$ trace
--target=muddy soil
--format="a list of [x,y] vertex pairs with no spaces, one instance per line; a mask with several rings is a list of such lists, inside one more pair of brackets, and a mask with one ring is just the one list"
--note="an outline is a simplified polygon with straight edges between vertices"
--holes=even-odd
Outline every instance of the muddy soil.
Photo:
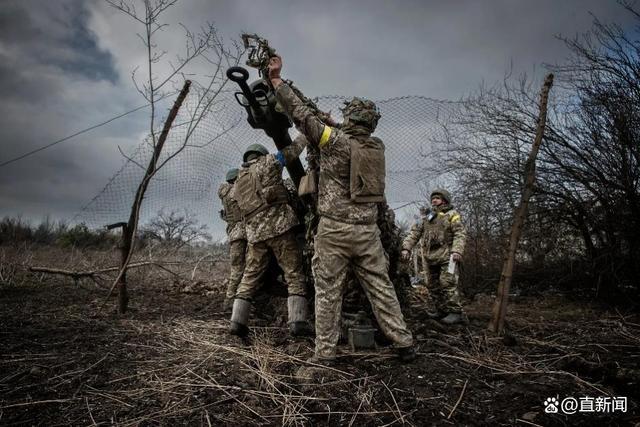
[[[480,296],[466,304],[470,324],[446,328],[426,318],[420,305],[413,306],[407,319],[418,344],[418,358],[413,364],[400,364],[392,348],[381,346],[374,351],[354,352],[342,343],[337,365],[328,370],[305,362],[312,352],[313,339],[288,337],[284,322],[285,298],[274,300],[283,307],[253,313],[251,336],[245,341],[226,335],[227,314],[221,310],[223,268],[210,281],[208,290],[197,286],[175,286],[158,280],[131,284],[131,308],[125,316],[114,313],[115,299],[105,301],[106,290],[88,281],[77,283],[54,275],[0,286],[0,425],[281,425],[636,425],[640,420],[640,316],[620,308],[603,307],[558,296],[530,297],[512,300],[507,337],[495,337],[486,333],[492,299]],[[626,410],[569,414],[545,414],[546,398],[569,398],[626,398]]]

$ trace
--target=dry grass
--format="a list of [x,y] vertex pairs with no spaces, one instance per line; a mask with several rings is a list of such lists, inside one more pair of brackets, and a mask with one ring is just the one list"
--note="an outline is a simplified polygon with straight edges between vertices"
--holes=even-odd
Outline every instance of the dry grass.
[[[0,252],[0,273],[13,281],[0,287],[3,308],[0,327],[0,423],[39,423],[83,425],[356,425],[394,425],[457,424],[490,425],[586,423],[630,423],[637,418],[640,323],[637,316],[556,300],[515,302],[509,316],[512,342],[485,334],[490,309],[479,300],[467,307],[472,324],[443,331],[418,318],[409,320],[419,346],[419,359],[412,365],[399,365],[391,348],[353,355],[343,346],[337,367],[324,369],[305,361],[312,353],[313,340],[289,338],[285,328],[275,327],[272,319],[253,318],[251,338],[246,342],[226,335],[227,315],[220,311],[225,266],[200,255],[183,260],[174,259],[170,272],[145,265],[130,276],[133,292],[131,313],[118,317],[110,311],[96,311],[106,291],[91,281],[31,273],[25,261],[67,268],[74,262],[78,269],[101,269],[113,265],[114,259],[92,252],[53,253],[33,247],[19,257],[13,251]],[[542,412],[542,399],[560,394],[579,396],[628,396],[630,400],[627,418],[551,418]]]

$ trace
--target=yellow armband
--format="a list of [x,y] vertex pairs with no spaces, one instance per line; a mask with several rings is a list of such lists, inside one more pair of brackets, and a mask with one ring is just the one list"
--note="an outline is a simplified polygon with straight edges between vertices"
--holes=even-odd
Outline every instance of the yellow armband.
[[331,127],[325,125],[319,142],[319,147],[322,148],[327,144],[330,138],[331,134]]

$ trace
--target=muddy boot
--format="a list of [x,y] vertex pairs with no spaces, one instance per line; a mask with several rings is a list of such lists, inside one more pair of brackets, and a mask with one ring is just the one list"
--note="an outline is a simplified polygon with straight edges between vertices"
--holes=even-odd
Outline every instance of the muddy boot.
[[398,355],[399,358],[402,363],[410,363],[414,361],[416,357],[416,352],[415,347],[412,345],[408,347],[402,347],[397,349]]
[[314,355],[307,360],[308,364],[327,366],[327,367],[331,367],[336,365],[336,358],[321,358]]
[[229,328],[229,333],[240,337],[244,337],[248,334],[249,330],[247,326],[248,321],[250,313],[251,306],[251,302],[241,299],[236,298],[233,303],[233,306],[231,320]]
[[320,358],[313,356],[306,361],[307,363],[299,368],[296,372],[295,376],[301,383],[318,383],[325,382],[328,380],[338,379],[338,371],[334,372],[335,368],[336,360],[335,358]]
[[440,322],[449,325],[464,323],[466,323],[466,316],[465,316],[461,313],[449,313],[449,314],[440,320]]
[[308,314],[307,301],[306,297],[295,295],[289,296],[287,301],[288,309],[288,319],[289,329],[292,336],[307,336],[312,334],[311,328],[308,322]]
[[440,319],[445,316],[445,313],[441,312],[442,311],[435,309],[437,310],[430,310],[426,311],[426,314],[429,319],[439,320]]

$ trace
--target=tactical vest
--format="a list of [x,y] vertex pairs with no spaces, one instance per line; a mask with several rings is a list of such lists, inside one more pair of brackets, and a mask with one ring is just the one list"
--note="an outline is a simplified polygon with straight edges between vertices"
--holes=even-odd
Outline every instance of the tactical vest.
[[231,197],[232,187],[231,185],[221,194],[222,198],[222,202],[225,214],[225,220],[228,224],[232,225],[242,220],[241,211],[237,202]]
[[282,182],[269,186],[263,188],[260,178],[252,166],[250,166],[241,170],[235,185],[235,197],[243,216],[247,219],[264,210],[271,206],[286,203],[288,202],[288,193]]
[[438,212],[437,217],[433,222],[429,222],[425,221],[424,225],[425,229],[424,238],[428,242],[427,247],[432,248],[436,248],[445,245],[451,245],[453,241],[453,235],[451,231],[451,221],[458,214],[450,209],[444,212]]
[[385,156],[384,152],[385,148],[381,140],[375,137],[370,137],[366,138],[350,138],[350,149],[351,153],[350,168],[350,197],[353,202],[358,203],[376,203],[384,201],[385,181],[386,172],[385,167]]

